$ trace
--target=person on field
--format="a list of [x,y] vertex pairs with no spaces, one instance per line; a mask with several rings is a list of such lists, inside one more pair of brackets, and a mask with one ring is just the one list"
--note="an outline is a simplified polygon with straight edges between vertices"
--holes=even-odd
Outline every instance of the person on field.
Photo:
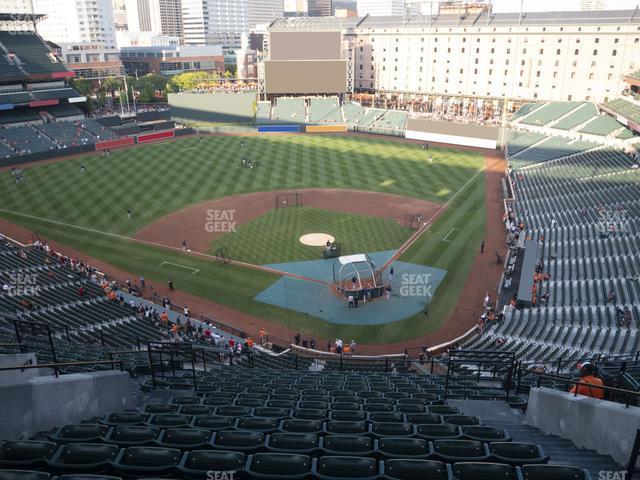
[[574,387],[569,390],[569,393],[581,395],[603,400],[604,396],[604,389],[595,387],[604,385],[603,380],[596,376],[597,372],[596,367],[588,361],[578,365],[580,378],[579,381],[590,385],[574,385]]
[[480,246],[480,253],[483,254],[484,252],[485,245],[485,241],[483,240],[482,239]]
[[133,212],[131,208],[130,208],[128,209],[127,210],[127,215],[129,220],[133,219],[132,218],[132,216]]
[[173,278],[170,276],[168,279],[168,285],[169,291],[174,291],[174,285]]

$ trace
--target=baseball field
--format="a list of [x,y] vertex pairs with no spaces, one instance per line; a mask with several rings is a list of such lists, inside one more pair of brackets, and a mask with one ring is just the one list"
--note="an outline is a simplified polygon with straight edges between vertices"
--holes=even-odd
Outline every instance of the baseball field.
[[[366,344],[390,343],[419,337],[437,329],[451,316],[486,231],[484,154],[452,148],[424,148],[420,145],[368,136],[299,134],[264,136],[194,136],[169,142],[116,150],[105,156],[99,153],[25,167],[23,184],[16,184],[8,170],[0,174],[0,217],[107,264],[135,278],[142,277],[163,286],[171,275],[178,291],[209,301],[216,318],[215,304],[274,326],[323,338],[350,337]],[[216,261],[214,255],[223,248],[229,259],[257,266],[321,259],[322,248],[304,245],[297,240],[301,235],[318,232],[332,235],[341,245],[343,254],[391,252],[394,261],[437,269],[445,273],[428,305],[428,315],[415,314],[399,320],[371,325],[334,323],[300,311],[259,301],[255,298],[281,278],[278,272]],[[277,205],[276,195],[283,192],[298,192],[301,205]],[[418,217],[424,233],[415,237]],[[254,168],[246,168],[248,159]],[[407,248],[393,255],[403,245]]]

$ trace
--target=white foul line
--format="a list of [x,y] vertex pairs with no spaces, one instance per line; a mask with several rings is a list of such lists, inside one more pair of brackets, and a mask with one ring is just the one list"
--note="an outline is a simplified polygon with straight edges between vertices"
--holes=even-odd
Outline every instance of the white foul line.
[[443,239],[442,241],[450,243],[454,242],[452,241],[454,240],[447,240],[447,239],[451,233],[452,233],[456,230],[462,230],[459,228],[455,227],[451,229]]
[[170,265],[182,268],[193,270],[192,276],[193,275],[194,275],[200,271],[201,270],[195,269],[195,268],[179,264],[167,261],[164,261],[159,264],[159,266],[168,265]]

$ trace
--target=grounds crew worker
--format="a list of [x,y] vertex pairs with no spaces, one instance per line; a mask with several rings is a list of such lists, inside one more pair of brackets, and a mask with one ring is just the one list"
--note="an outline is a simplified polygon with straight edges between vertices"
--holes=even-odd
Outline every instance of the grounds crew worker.
[[[589,362],[585,362],[578,366],[579,368],[580,382],[591,384],[597,386],[603,386],[604,384],[602,380],[596,376],[596,369],[594,365]],[[574,385],[572,389],[568,392],[591,397],[598,399],[604,399],[604,389],[598,388],[593,388],[587,385]]]

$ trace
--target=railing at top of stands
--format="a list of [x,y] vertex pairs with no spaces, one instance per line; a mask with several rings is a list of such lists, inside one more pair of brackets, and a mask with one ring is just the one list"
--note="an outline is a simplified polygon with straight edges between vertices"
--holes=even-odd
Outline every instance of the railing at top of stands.
[[0,367],[0,372],[5,371],[19,370],[21,371],[29,369],[46,368],[52,368],[56,377],[60,376],[58,371],[62,368],[77,366],[111,365],[113,370],[115,369],[114,365],[118,365],[121,372],[124,371],[123,361],[117,360],[97,360],[95,361],[81,361],[71,362],[53,363],[33,365],[24,365],[4,367]]
[[[226,332],[241,338],[247,338],[247,334],[243,331],[225,323],[213,319],[201,314],[197,315],[192,315],[191,317],[216,327]],[[170,302],[169,306],[169,310],[183,315],[185,307]],[[161,296],[154,292],[153,293],[151,299],[152,302],[162,306],[162,300]]]
[[[540,373],[533,371],[529,371],[526,373],[531,373],[538,376],[536,386],[541,388],[543,379],[551,380],[560,383],[565,383],[569,391],[569,386],[573,386],[577,385],[582,386],[586,386],[592,389],[604,390],[605,394],[610,393],[622,397],[627,401],[623,402],[627,408],[630,406],[631,402],[634,398],[640,403],[640,391],[636,391],[603,385],[602,386],[589,383],[559,375]],[[577,397],[577,388],[573,395]]]

